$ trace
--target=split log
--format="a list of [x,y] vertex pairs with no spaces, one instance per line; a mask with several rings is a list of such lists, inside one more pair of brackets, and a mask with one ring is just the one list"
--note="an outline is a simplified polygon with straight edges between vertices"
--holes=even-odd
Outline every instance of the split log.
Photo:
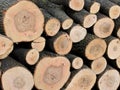
[[11,90],[9,89],[14,90],[31,90],[34,84],[33,77],[30,71],[29,71],[22,65],[15,60],[9,57],[8,57],[4,59],[3,58],[1,67],[2,69],[2,74],[3,72],[1,80],[2,84],[2,86],[3,90]]
[[117,19],[120,15],[120,6],[114,3],[109,0],[95,0],[101,4],[101,12],[107,15],[111,18],[113,19]]
[[120,58],[119,56],[116,60],[116,64],[119,69],[120,69]]
[[94,26],[93,29],[94,34],[99,37],[101,38],[105,38],[111,35],[113,31],[114,27],[114,21],[108,17],[100,13],[97,14],[98,20]]
[[40,58],[41,56],[40,60],[36,66],[35,70],[34,71],[34,77],[35,85],[37,89],[48,90],[60,90],[66,82],[68,79],[70,75],[70,63],[68,59],[62,56],[59,56],[54,54],[50,52],[44,52],[40,53]]
[[99,38],[94,35],[90,34],[87,34],[87,35],[84,40],[83,40],[78,43],[73,44],[73,47],[71,53],[75,53],[76,55],[80,55],[81,57],[81,55],[85,57],[90,60],[93,60],[98,58],[104,55],[105,52],[107,47],[105,40]]
[[45,24],[44,28],[45,30],[45,34],[48,36],[53,36],[57,34],[59,30],[61,25],[59,20],[56,18],[52,16],[45,10],[41,8],[42,11],[45,18]]
[[94,85],[96,81],[96,76],[94,72],[90,69],[89,68],[84,66],[82,69],[75,71],[74,70],[71,74],[71,76],[68,81],[66,87],[65,85],[66,89],[64,90],[91,90]]
[[111,36],[107,37],[109,38],[105,38],[106,42],[108,47],[107,48],[106,54],[108,58],[112,60],[113,58],[113,60],[119,57],[120,55],[119,51],[120,53],[120,40],[118,38]]
[[94,74],[98,74],[96,75],[100,74],[106,69],[107,63],[106,59],[103,57],[99,57],[101,58],[95,59],[96,60],[92,61],[91,65],[91,69],[96,73]]
[[99,12],[100,8],[100,3],[95,1],[89,0],[85,0],[85,3],[84,8],[91,13],[94,13],[95,14]]
[[31,0],[34,2],[40,7],[43,8],[53,16],[60,20],[60,21],[62,25],[63,30],[69,29],[72,25],[73,24],[73,20],[65,13],[61,6],[57,5],[46,0],[47,1],[39,0]]
[[117,90],[118,86],[119,88],[120,80],[120,76],[118,71],[109,66],[108,65],[106,71],[102,74],[98,81],[98,86],[99,90]]
[[13,57],[17,60],[25,65],[25,64],[29,65],[33,65],[36,64],[39,58],[39,52],[35,49],[27,49],[21,48],[18,48],[14,49],[12,53],[12,57]]
[[46,39],[44,37],[40,37],[36,39],[31,42],[31,46],[34,50],[35,49],[40,52],[44,50],[46,42]]
[[14,46],[13,45],[13,41],[7,37],[3,35],[0,34],[0,59],[3,59],[7,57],[12,51]]
[[72,54],[67,54],[66,56],[69,60],[71,63],[71,67],[74,69],[80,69],[83,65],[83,59],[82,58]]
[[54,2],[53,3],[62,5],[67,6],[73,10],[78,11],[79,11],[83,9],[85,3],[84,0],[49,0],[50,2]]
[[87,34],[87,30],[83,27],[78,24],[76,24],[74,23],[72,27],[66,31],[69,35],[73,43],[75,43],[79,42],[84,39]]
[[69,53],[72,48],[72,41],[67,33],[60,31],[58,34],[52,37],[47,39],[47,48],[50,49],[58,54],[63,55],[65,55]]
[[[41,35],[43,31],[44,17],[41,11],[35,4],[30,1],[23,0],[17,1],[19,0],[14,0],[12,1],[16,1],[17,2],[11,5],[10,6],[9,3],[11,4],[11,0],[4,0],[0,2],[1,8],[3,15],[4,18],[1,20],[0,21],[2,21],[2,24],[4,28],[4,33],[14,41],[12,42],[18,42],[27,41],[25,42],[31,41],[37,38]],[[3,13],[4,12],[6,13]]]
[[76,23],[78,23],[84,27],[87,28],[89,28],[95,24],[97,20],[97,16],[95,14],[91,14],[87,11],[84,9],[80,10],[82,11],[76,12],[70,10],[66,10],[66,11],[68,14],[69,15],[74,19]]

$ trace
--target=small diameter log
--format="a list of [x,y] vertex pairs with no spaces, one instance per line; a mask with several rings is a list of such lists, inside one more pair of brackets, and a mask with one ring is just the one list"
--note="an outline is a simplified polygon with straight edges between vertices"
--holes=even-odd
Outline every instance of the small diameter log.
[[87,35],[84,40],[80,41],[79,43],[73,44],[72,53],[74,53],[81,56],[81,55],[85,57],[90,60],[93,60],[98,58],[104,55],[104,54],[106,50],[107,45],[106,44],[105,40],[99,38],[94,35],[90,34],[87,34]]
[[106,69],[107,63],[106,59],[103,57],[99,57],[101,58],[95,59],[96,60],[92,61],[91,66],[92,71],[96,72],[94,73],[98,75],[99,74],[100,74]]
[[99,12],[100,8],[100,3],[95,1],[89,0],[85,0],[85,3],[84,8],[91,13],[94,13],[95,14]]
[[59,20],[56,18],[52,16],[45,10],[41,8],[42,11],[44,15],[45,19],[45,24],[44,28],[45,30],[45,34],[48,36],[53,36],[57,34],[59,30],[61,25]]
[[119,69],[120,69],[120,58],[119,56],[116,60],[116,64]]
[[107,46],[107,51],[106,52],[107,56],[109,59],[113,59],[113,60],[119,57],[120,55],[120,40],[118,38],[111,36],[105,39],[108,47]]
[[6,58],[2,60],[2,66],[1,64],[2,70],[2,74],[3,72],[1,80],[2,84],[2,86],[3,90],[32,90],[34,83],[33,77],[30,71],[29,71],[23,66],[19,63],[13,59],[9,57]]
[[66,31],[69,35],[73,43],[75,43],[79,42],[84,39],[87,34],[87,30],[83,27],[78,24],[76,24],[74,23],[72,27]]
[[114,27],[114,21],[108,17],[100,13],[97,14],[98,20],[94,26],[93,29],[94,34],[99,37],[101,38],[105,38],[111,35],[113,31]]
[[43,37],[40,37],[36,39],[31,42],[31,46],[32,48],[37,50],[39,52],[43,51],[45,47],[46,41],[47,40]]
[[84,9],[80,10],[82,11],[76,12],[69,10],[65,11],[75,20],[75,22],[80,24],[81,25],[86,28],[89,28],[95,24],[97,20],[97,16],[95,14],[91,14],[87,11]]
[[[5,34],[13,40],[13,42],[31,41],[37,38],[41,35],[43,31],[44,17],[40,9],[33,3],[30,1],[22,0],[17,3],[14,3],[13,5],[9,7],[8,8],[6,4],[5,4],[7,8],[6,11],[3,16],[4,16],[4,19],[0,21],[3,21],[3,25]],[[12,1],[8,0],[7,1],[7,3],[12,3],[10,2]],[[6,0],[4,0],[5,1],[6,3]],[[4,3],[3,1],[2,3]]]
[[83,59],[82,58],[72,54],[69,54],[65,56],[69,59],[69,60],[71,63],[71,67],[74,69],[80,69],[83,65]]
[[107,15],[111,18],[113,19],[117,19],[119,17],[120,13],[120,6],[114,3],[109,0],[95,0],[101,4],[101,12],[102,12]]
[[118,86],[119,88],[120,80],[120,76],[118,71],[109,66],[108,65],[106,71],[102,74],[98,81],[98,86],[99,90],[117,90]]
[[84,3],[84,0],[48,0],[54,3],[63,5],[67,6],[73,10],[75,11],[79,11],[83,9],[85,1]]
[[70,75],[70,63],[68,59],[62,56],[56,56],[52,53],[46,53],[42,52],[44,53],[40,53],[41,58],[42,57],[36,66],[35,70],[34,71],[34,79],[36,88],[40,90],[40,89],[45,90],[60,90],[66,82],[68,79]]
[[83,67],[83,68],[77,71],[73,71],[71,74],[71,76],[68,81],[67,84],[67,86],[65,90],[91,90],[94,85],[96,81],[96,76],[94,72],[90,69],[87,67]]
[[36,64],[39,58],[39,52],[35,49],[28,49],[20,48],[16,48],[18,49],[14,49],[12,53],[12,55],[15,59],[24,64],[27,64],[32,65]]
[[58,54],[62,55],[66,55],[67,54],[71,51],[72,47],[72,41],[68,34],[64,32],[60,31],[58,34],[52,37],[47,40],[47,47],[50,48],[50,49]]
[[14,46],[13,45],[13,41],[7,37],[3,35],[0,34],[0,59],[3,59],[7,57],[12,51]]

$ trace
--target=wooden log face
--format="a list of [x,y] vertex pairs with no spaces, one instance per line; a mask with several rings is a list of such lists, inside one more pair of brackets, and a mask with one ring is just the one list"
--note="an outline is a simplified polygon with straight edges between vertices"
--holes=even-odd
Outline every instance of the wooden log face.
[[11,38],[14,42],[29,41],[33,40],[41,35],[43,31],[43,28],[44,18],[42,13],[37,6],[33,3],[29,1],[21,1],[19,2],[8,9],[5,14],[4,21],[3,20],[6,35]]
[[96,2],[95,2],[91,5],[90,9],[90,13],[97,13],[100,9],[100,3]]
[[116,60],[117,67],[120,69],[120,58],[119,56]]
[[78,57],[74,59],[72,63],[72,67],[75,69],[80,69],[83,65],[83,59],[79,57]]

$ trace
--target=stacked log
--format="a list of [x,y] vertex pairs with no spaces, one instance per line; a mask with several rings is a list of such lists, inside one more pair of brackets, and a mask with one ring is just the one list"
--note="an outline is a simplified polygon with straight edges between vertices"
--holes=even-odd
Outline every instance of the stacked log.
[[0,0],[0,79],[1,81],[0,86],[1,90],[119,90],[120,88],[120,0]]

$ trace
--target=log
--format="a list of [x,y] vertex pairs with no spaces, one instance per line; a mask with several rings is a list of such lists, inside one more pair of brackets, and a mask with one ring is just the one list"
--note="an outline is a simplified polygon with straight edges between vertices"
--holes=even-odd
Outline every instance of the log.
[[104,1],[106,0],[95,0],[101,4],[101,12],[113,19],[117,19],[120,15],[120,6],[114,3],[109,0]]
[[22,65],[15,60],[9,57],[8,57],[4,59],[3,58],[1,67],[2,69],[2,74],[3,72],[1,80],[2,84],[2,89],[5,90],[31,90],[34,84],[33,77],[30,71],[29,71]]
[[54,3],[57,4],[63,5],[68,7],[75,11],[79,11],[83,9],[85,3],[84,0],[49,0],[49,1]]
[[40,57],[42,57],[36,66],[35,70],[34,71],[34,75],[35,87],[40,90],[40,89],[45,90],[60,90],[66,82],[68,79],[70,75],[70,63],[68,59],[63,56],[60,56],[50,52],[42,52],[41,54],[40,52]]
[[12,51],[14,46],[13,45],[13,41],[9,38],[5,36],[0,34],[0,59],[3,59],[7,57]]
[[116,60],[116,64],[119,69],[120,69],[120,58],[119,56]]
[[67,54],[66,56],[69,60],[71,64],[71,67],[74,69],[80,69],[83,65],[83,59],[82,58],[72,54]]
[[119,57],[120,55],[119,51],[120,53],[120,42],[119,38],[113,37],[114,36],[109,36],[109,37],[105,39],[108,47],[106,51],[106,54],[109,59],[113,60]]
[[72,26],[73,22],[73,21],[64,11],[61,6],[55,4],[50,2],[47,0],[45,2],[42,0],[31,0],[34,2],[40,7],[43,8],[53,16],[60,20],[61,24],[61,28],[62,26],[63,30],[67,30],[68,29]]
[[45,10],[41,8],[43,14],[45,18],[45,24],[44,28],[45,30],[45,34],[48,36],[53,36],[57,34],[60,29],[61,24],[59,20],[56,18],[52,16]]
[[98,84],[99,90],[117,90],[118,86],[119,88],[120,81],[120,77],[119,72],[115,69],[111,68],[113,67],[108,66],[107,67],[106,71],[102,74],[98,81]]
[[29,65],[33,65],[36,64],[39,58],[39,52],[35,49],[29,49],[21,48],[17,48],[15,49],[14,49],[12,53],[12,57],[14,58],[25,65],[25,64]]
[[107,62],[105,58],[103,57],[99,57],[101,58],[98,58],[93,61],[92,60],[91,67],[92,71],[96,72],[94,73],[98,75],[100,74],[105,70],[107,66]]
[[80,10],[82,11],[75,12],[70,10],[66,10],[66,11],[68,14],[69,15],[74,19],[76,23],[78,23],[84,27],[87,28],[89,28],[95,24],[97,20],[97,16],[94,14],[89,13],[89,12],[84,9]]
[[90,69],[88,67],[84,67],[83,65],[83,68],[79,70],[75,71],[74,70],[71,74],[71,77],[69,79],[67,83],[66,88],[65,90],[91,90],[94,85],[96,81],[96,76],[94,72]]
[[104,55],[105,52],[107,47],[105,40],[99,38],[94,35],[88,33],[84,40],[83,40],[78,43],[73,44],[72,50],[71,53],[75,53],[76,55],[83,56],[90,60],[93,60],[98,58]]
[[94,1],[90,0],[85,0],[85,3],[84,8],[91,13],[95,14],[99,12],[100,8],[100,6],[101,6],[99,2]]
[[75,43],[79,42],[84,39],[87,34],[87,30],[83,27],[81,25],[77,24],[74,23],[72,27],[66,31],[69,35],[73,43]]
[[4,8],[5,7],[4,11],[3,10],[3,8],[1,9],[2,11],[0,12],[6,12],[2,14],[4,18],[2,18],[4,19],[0,18],[2,22],[2,24],[4,28],[4,33],[14,41],[12,42],[20,42],[24,41],[26,42],[31,41],[39,37],[43,32],[44,17],[41,11],[34,3],[30,1],[23,0],[17,1],[19,0],[14,0],[12,1],[16,1],[17,2],[9,6],[8,4],[11,3],[12,0],[4,0],[5,1],[0,2],[1,8],[4,4],[5,5]]
[[114,26],[114,21],[108,17],[100,13],[97,14],[98,20],[93,27],[93,31],[95,35],[101,38],[105,38],[111,35],[113,31],[115,24]]
[[39,52],[43,51],[45,47],[46,41],[47,40],[43,37],[40,37],[36,39],[31,42],[31,46],[32,48],[37,50]]
[[69,53],[71,51],[72,47],[72,41],[68,34],[64,32],[60,31],[58,34],[52,37],[47,39],[47,48],[55,52],[60,55],[65,55]]

